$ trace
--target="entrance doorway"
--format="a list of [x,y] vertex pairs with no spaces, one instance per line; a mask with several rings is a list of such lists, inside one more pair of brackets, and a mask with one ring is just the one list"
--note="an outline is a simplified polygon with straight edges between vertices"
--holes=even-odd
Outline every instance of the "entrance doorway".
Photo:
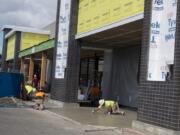
[[[95,54],[95,50],[103,50],[102,57],[101,57],[103,65],[102,74],[101,86],[100,87],[102,94],[102,98],[109,100],[113,100],[118,101],[119,105],[135,108],[137,108],[138,83],[139,81],[139,71],[141,47],[143,20],[139,20],[134,22],[133,22],[108,30],[88,36],[84,37],[80,39],[82,47],[91,48],[95,48],[89,51],[93,54]],[[87,78],[87,74],[83,76],[82,72],[87,72],[87,70],[83,71],[81,64],[80,78]],[[87,79],[85,79],[86,85],[89,78],[89,74]],[[92,70],[91,66],[89,70]],[[87,58],[85,61],[87,62]]]
[[95,50],[83,48],[82,47],[81,52],[80,66],[79,83],[78,99],[81,103],[83,101],[90,104],[92,106],[97,106],[98,104],[99,99],[103,98],[102,97],[102,89],[101,91],[102,83],[103,72],[104,56],[104,52],[103,50],[99,50],[93,49]]
[[24,75],[25,80],[26,82],[28,81],[32,83],[33,84],[34,77],[36,74],[36,85],[35,87],[39,89],[43,89],[46,93],[50,93],[51,82],[52,72],[53,53],[53,49],[50,49],[48,50],[34,54],[21,58],[23,64],[22,65],[22,71],[21,71]]

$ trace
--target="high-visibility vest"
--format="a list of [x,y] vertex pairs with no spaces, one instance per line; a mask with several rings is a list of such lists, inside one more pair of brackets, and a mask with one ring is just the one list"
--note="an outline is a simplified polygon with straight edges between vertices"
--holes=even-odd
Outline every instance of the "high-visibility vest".
[[27,94],[28,94],[32,93],[34,89],[33,87],[29,85],[25,85],[25,90],[26,88]]
[[38,92],[34,95],[37,97],[44,97],[45,95],[45,93],[43,92]]
[[104,106],[106,108],[110,108],[114,107],[115,103],[115,101],[108,100],[106,101],[105,99]]

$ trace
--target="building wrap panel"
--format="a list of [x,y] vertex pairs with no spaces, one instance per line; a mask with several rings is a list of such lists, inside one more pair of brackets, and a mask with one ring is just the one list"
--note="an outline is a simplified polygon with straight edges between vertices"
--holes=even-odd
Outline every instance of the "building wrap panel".
[[78,27],[77,34],[82,34],[80,33],[88,32],[107,25],[120,21],[139,14],[143,13],[144,9],[144,0],[80,0],[79,3],[78,23]]
[[37,45],[42,42],[46,41],[50,38],[48,37],[50,36],[41,34],[29,33],[24,32],[22,33],[21,48],[20,47],[21,51],[25,49],[29,48],[35,45]]
[[14,58],[15,45],[16,39],[16,34],[12,35],[12,36],[8,38],[7,43],[7,51],[6,60],[9,60]]

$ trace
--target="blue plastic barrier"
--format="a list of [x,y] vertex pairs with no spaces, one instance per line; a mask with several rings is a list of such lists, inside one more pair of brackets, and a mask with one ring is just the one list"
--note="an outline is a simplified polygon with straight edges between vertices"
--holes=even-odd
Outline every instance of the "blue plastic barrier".
[[11,96],[16,97],[20,97],[21,85],[21,84],[23,81],[23,75],[16,73],[8,73],[0,72],[0,98],[3,97],[9,97]]

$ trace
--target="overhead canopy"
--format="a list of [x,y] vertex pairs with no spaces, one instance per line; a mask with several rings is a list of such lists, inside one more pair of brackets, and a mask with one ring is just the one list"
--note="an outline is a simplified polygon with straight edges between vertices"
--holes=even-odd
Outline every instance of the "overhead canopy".
[[117,47],[125,47],[134,45],[136,46],[141,44],[142,36],[143,23],[143,19],[140,19],[140,20],[126,24],[121,26],[106,30],[105,31],[90,35],[79,39],[81,42],[82,40],[82,46],[85,46],[99,48],[107,48],[109,49]]
[[50,39],[52,40],[49,40],[34,46],[30,48],[28,48],[24,50],[19,52],[19,56],[20,58],[26,56],[33,54],[35,54],[49,49],[53,48],[55,44],[54,43],[54,39]]

